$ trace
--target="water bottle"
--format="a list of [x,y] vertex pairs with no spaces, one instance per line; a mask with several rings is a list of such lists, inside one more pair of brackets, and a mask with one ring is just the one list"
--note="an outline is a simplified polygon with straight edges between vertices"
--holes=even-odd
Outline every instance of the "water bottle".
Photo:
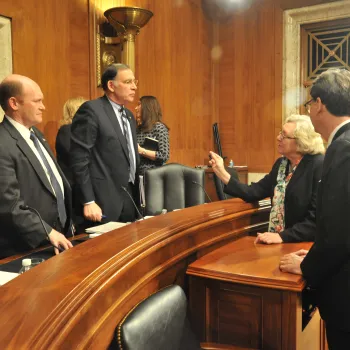
[[229,163],[229,167],[232,168],[234,167],[234,163],[232,159],[231,159]]
[[32,263],[31,259],[23,259],[22,262],[22,268],[20,269],[19,274],[22,274],[27,271],[31,269],[32,267]]

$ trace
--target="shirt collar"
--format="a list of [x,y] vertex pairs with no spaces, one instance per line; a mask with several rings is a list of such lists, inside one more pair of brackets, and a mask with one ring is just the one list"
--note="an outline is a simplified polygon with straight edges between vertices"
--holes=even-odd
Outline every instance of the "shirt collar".
[[347,120],[338,125],[332,132],[329,137],[328,142],[328,147],[332,142],[334,137],[337,132],[341,127],[350,122],[350,119]]
[[30,139],[30,134],[31,130],[26,127],[22,124],[11,118],[6,115],[5,115],[7,119],[16,129],[21,135],[24,138],[28,140]]
[[121,105],[113,101],[107,96],[106,96],[109,101],[114,108],[116,108],[119,112],[123,107],[124,109],[124,105]]

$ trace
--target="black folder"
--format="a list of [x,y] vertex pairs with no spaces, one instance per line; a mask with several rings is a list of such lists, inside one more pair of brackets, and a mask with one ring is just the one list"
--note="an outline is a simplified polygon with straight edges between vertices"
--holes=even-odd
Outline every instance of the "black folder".
[[146,136],[143,144],[142,147],[148,150],[154,151],[158,151],[159,149],[159,141],[153,138],[147,137]]

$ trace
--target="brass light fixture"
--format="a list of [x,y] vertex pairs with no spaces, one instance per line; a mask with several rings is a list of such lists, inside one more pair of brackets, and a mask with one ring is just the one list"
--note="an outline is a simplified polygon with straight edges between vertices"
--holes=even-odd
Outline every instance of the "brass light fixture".
[[[101,76],[101,69],[113,63],[122,61],[121,62],[129,65],[132,70],[135,71],[135,38],[139,33],[141,28],[147,24],[153,14],[150,10],[148,10],[136,7],[115,7],[105,11],[104,15],[107,19],[109,23],[114,29],[114,34],[110,36],[103,34],[104,31],[100,29],[101,32],[97,36],[99,41],[97,44],[97,61],[98,65],[97,72],[97,77],[98,83],[100,86]],[[108,49],[109,44],[112,49]]]

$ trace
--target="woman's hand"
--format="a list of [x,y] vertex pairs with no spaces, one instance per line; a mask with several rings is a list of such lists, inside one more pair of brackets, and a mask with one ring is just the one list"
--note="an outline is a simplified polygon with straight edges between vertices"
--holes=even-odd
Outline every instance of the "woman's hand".
[[139,143],[138,145],[138,152],[139,154],[143,154],[144,150],[142,147],[140,147]]
[[283,241],[281,237],[278,233],[269,232],[265,232],[263,233],[258,233],[257,237],[254,243],[275,244],[282,243],[283,243]]
[[231,176],[225,169],[223,159],[217,154],[211,151],[209,152],[210,158],[209,163],[212,168],[214,172],[220,179],[226,185],[229,181]]

